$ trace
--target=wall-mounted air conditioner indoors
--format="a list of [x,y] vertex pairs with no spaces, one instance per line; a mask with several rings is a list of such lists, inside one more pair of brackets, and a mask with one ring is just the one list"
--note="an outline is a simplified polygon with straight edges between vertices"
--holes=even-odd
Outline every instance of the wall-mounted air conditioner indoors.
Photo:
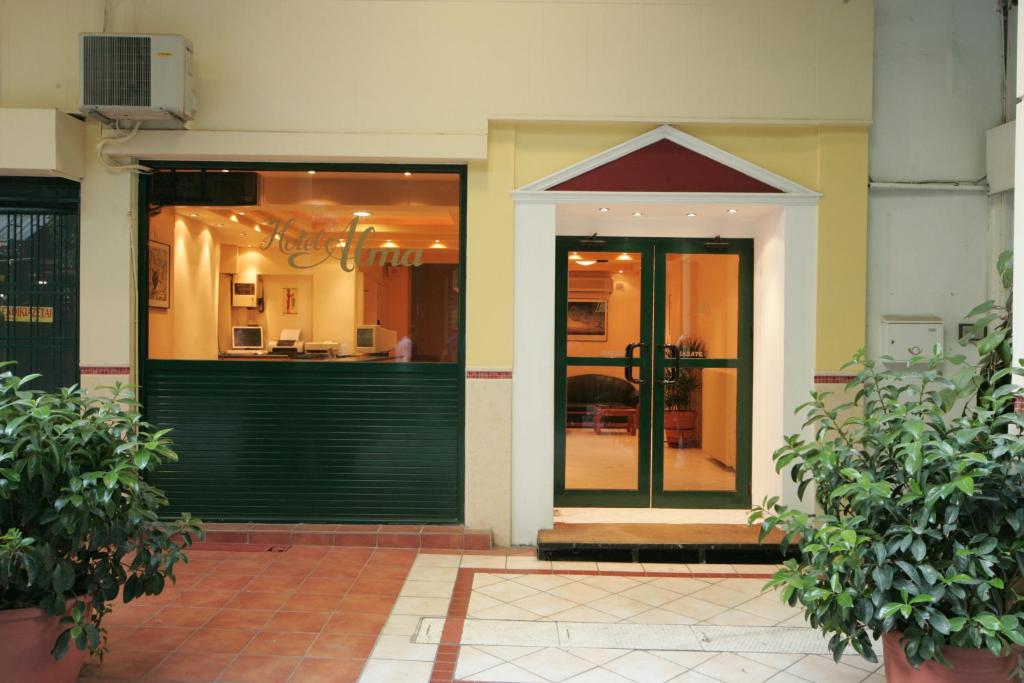
[[177,35],[113,34],[80,34],[80,111],[109,124],[119,121],[138,122],[142,128],[183,128],[185,123],[193,118],[196,109],[193,82],[192,46],[188,40]]

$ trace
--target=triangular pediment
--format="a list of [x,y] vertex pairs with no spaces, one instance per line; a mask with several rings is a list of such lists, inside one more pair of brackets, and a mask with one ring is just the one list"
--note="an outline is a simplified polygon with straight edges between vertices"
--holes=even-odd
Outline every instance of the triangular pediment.
[[663,125],[651,131],[519,189],[518,193],[553,192],[564,193],[583,192],[594,193],[661,193],[709,195],[720,194],[795,195],[816,197],[817,193],[668,125]]

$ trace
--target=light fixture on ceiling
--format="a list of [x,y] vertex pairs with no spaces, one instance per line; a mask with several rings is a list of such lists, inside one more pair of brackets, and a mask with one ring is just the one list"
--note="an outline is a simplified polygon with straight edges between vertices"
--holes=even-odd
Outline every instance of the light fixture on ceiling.
[[238,219],[236,215],[232,214],[230,217],[230,220],[234,222],[238,223]]
[[433,244],[429,247],[432,249],[445,249],[446,247],[439,239],[435,239]]
[[193,212],[194,213],[190,213],[189,216],[194,218],[198,216],[198,214]]
[[607,207],[602,207],[597,210],[602,213],[607,213],[609,212],[609,208]]
[[391,240],[390,239],[388,240],[382,244],[382,248],[393,249],[394,249],[398,248],[396,244]]
[[632,217],[641,217],[643,214],[639,211],[634,211],[632,215],[634,216]]
[[39,280],[37,282],[38,285],[47,285],[48,283],[48,281],[43,279]]
[[223,225],[222,223],[218,223],[217,222],[216,227],[221,228],[223,227]]
[[275,234],[274,237],[275,240],[280,240],[281,238],[280,234]]
[[737,209],[733,208],[729,208],[727,211],[727,213],[731,214],[735,214],[738,212]]
[[223,173],[227,173],[230,171],[227,169],[221,169],[221,172]]
[[237,215],[244,216],[245,214],[245,212],[243,211],[239,211],[235,213],[239,214]]
[[623,274],[625,272],[621,269],[619,269],[618,272],[619,274]]
[[254,230],[257,232],[261,232],[261,229],[259,225],[254,225]]
[[360,210],[358,211],[354,211],[352,215],[358,217],[369,217],[373,214],[370,212],[364,210]]
[[241,237],[245,237],[245,233],[239,233],[240,238]]
[[402,174],[406,177],[408,177],[412,175],[412,172],[408,171],[406,171]]
[[696,213],[691,211],[687,213],[687,217],[692,218],[696,217],[697,215]]
[[633,260],[630,254],[623,252],[618,257],[617,255],[616,260],[621,261],[631,261]]
[[568,257],[569,260],[574,261],[579,261],[581,258],[578,252],[573,251]]
[[315,175],[316,174],[316,170],[307,170],[307,174],[311,175]]
[[580,260],[575,263],[580,266],[590,266],[595,264],[598,262],[595,260]]

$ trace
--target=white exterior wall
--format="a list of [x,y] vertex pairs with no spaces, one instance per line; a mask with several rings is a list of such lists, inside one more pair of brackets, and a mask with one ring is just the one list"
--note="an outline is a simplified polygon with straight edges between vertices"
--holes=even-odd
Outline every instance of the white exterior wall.
[[[1003,122],[1003,30],[998,0],[876,0],[876,16],[874,124],[871,130],[870,171],[872,182],[981,181],[985,175],[985,131]],[[957,324],[979,301],[1001,294],[992,290],[994,259],[1009,243],[1009,211],[1006,197],[987,197],[983,187],[979,191],[873,188],[869,196],[869,250],[868,259],[867,340],[869,354],[880,355],[880,317],[885,314],[932,313],[945,319],[945,346],[957,348]]]

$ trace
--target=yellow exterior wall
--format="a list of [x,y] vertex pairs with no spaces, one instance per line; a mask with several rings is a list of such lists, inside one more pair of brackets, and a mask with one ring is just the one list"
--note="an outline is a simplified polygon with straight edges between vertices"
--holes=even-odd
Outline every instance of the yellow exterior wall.
[[[825,372],[837,370],[864,342],[866,281],[868,127],[776,126],[697,124],[678,126],[682,130],[760,166],[823,193],[819,209],[818,303],[816,369]],[[513,358],[513,208],[510,191],[603,151],[651,129],[650,125],[587,124],[495,123],[490,126],[489,161],[470,164],[468,186],[467,363],[469,367],[511,367]]]

